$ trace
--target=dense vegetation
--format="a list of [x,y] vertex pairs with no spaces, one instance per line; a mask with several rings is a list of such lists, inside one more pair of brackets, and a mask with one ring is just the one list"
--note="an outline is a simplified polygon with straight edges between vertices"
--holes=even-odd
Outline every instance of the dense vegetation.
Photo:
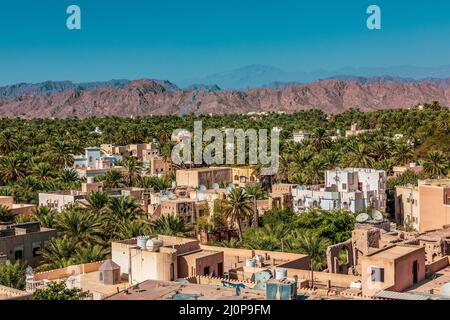
[[[173,130],[180,128],[193,129],[194,120],[203,120],[203,128],[264,128],[281,127],[280,166],[276,180],[301,184],[314,184],[323,182],[323,170],[347,166],[381,168],[391,173],[394,166],[414,161],[424,165],[425,172],[420,176],[408,173],[389,181],[388,188],[391,193],[396,184],[415,183],[419,178],[448,176],[449,170],[450,132],[450,110],[435,103],[411,110],[382,110],[366,113],[354,109],[340,114],[328,115],[318,110],[303,111],[292,114],[271,113],[266,115],[181,116],[122,118],[114,117],[79,119],[0,119],[0,195],[11,195],[21,203],[37,203],[38,192],[79,188],[81,181],[72,169],[73,155],[82,153],[85,147],[109,143],[123,144],[149,142],[156,138],[160,146],[162,156],[169,160],[173,144],[170,140]],[[143,234],[159,233],[173,235],[192,235],[192,228],[179,218],[170,216],[149,222],[136,201],[129,197],[110,197],[104,192],[94,192],[87,198],[87,205],[70,206],[58,214],[46,207],[38,208],[32,218],[16,217],[5,207],[0,207],[0,221],[14,221],[38,220],[44,226],[58,229],[58,236],[51,241],[42,252],[44,260],[41,269],[64,267],[71,264],[101,260],[109,255],[110,240],[128,238]],[[237,245],[247,247],[310,253],[323,253],[325,245],[348,239],[354,223],[354,216],[343,212],[324,213],[317,211],[298,216],[287,210],[275,210],[266,214],[259,228],[241,229],[241,223],[252,218],[250,195],[260,198],[268,196],[262,187],[254,184],[245,191],[236,188],[230,198],[217,208],[213,224],[199,220],[198,227],[212,229],[225,226],[227,217],[237,229],[240,243],[232,242],[224,245]],[[123,163],[127,174],[114,170],[100,178],[107,187],[140,186],[160,191],[170,187],[172,177],[159,178],[139,175],[137,168],[141,165],[131,157]],[[23,273],[23,266],[8,266],[0,268],[0,282],[20,288],[24,285],[14,277]],[[330,139],[339,129],[342,134],[354,122],[361,129],[374,129],[369,133],[349,138]],[[301,143],[291,142],[293,130],[312,132],[312,138]],[[316,255],[317,268],[323,267],[323,259]],[[404,138],[394,139],[394,134],[402,134]],[[102,133],[94,132],[98,126]],[[261,168],[257,164],[255,172]]]

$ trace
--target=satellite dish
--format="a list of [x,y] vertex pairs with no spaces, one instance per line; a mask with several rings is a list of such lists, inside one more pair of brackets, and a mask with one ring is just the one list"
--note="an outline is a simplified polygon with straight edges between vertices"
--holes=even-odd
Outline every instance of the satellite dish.
[[226,188],[234,189],[235,187],[236,186],[232,183],[228,184],[228,187]]
[[370,218],[368,214],[366,213],[361,213],[357,215],[356,220],[358,223],[362,223],[366,222]]
[[169,199],[173,198],[174,195],[173,192],[169,191],[168,193],[167,191],[167,196]]
[[376,210],[372,213],[372,216],[373,220],[378,221],[383,221],[384,219],[383,215],[380,211]]
[[225,193],[226,195],[230,194],[230,193],[232,189],[232,187],[231,189],[228,185],[225,189]]
[[177,184],[176,185],[176,181],[172,181],[172,187],[173,189],[176,188]]
[[202,185],[200,185],[199,188],[200,191],[204,191],[207,190],[206,186]]
[[221,188],[220,187],[218,183],[214,183],[212,186],[212,188],[216,191],[217,191]]

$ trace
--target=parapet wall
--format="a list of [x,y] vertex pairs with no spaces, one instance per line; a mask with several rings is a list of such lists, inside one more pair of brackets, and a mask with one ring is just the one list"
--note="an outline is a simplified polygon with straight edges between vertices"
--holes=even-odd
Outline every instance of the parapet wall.
[[87,264],[74,265],[69,267],[57,269],[41,272],[35,273],[33,277],[33,281],[50,280],[56,280],[68,277],[74,275],[79,274],[83,274],[98,271],[100,267],[105,261],[97,261],[99,262],[85,263]]

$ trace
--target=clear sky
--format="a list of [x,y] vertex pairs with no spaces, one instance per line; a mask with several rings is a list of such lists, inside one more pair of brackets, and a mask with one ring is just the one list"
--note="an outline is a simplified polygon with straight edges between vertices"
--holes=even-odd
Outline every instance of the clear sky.
[[[0,5],[0,85],[21,82],[35,82],[47,80],[60,80],[87,81],[123,78],[132,79],[143,77],[166,79],[173,81],[225,71],[251,64],[262,64],[278,67],[288,71],[310,71],[316,69],[336,69],[347,66],[356,67],[388,66],[408,64],[419,66],[434,66],[450,64],[450,0],[444,0],[269,0],[35,0],[1,0]],[[366,8],[371,4],[380,5],[382,12],[382,30],[371,31],[366,28]],[[82,30],[69,31],[66,27],[66,9],[71,3],[81,7]]]

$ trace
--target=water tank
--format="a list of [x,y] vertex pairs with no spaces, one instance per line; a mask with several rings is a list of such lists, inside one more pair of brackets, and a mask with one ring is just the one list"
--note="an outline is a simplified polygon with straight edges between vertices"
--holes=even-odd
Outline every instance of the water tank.
[[137,246],[142,249],[145,249],[146,247],[147,242],[150,237],[148,236],[138,236],[137,239]]
[[410,164],[410,168],[414,168],[418,165],[414,162],[411,162]]
[[254,259],[246,259],[245,264],[246,267],[255,267],[256,265],[256,260]]
[[285,268],[276,268],[275,273],[275,278],[276,280],[280,280],[286,278],[287,276],[287,269]]
[[163,245],[163,240],[157,239],[158,238],[155,238],[147,240],[146,245],[146,250],[153,252],[155,252],[159,250]]
[[87,177],[87,183],[94,183],[94,177]]

